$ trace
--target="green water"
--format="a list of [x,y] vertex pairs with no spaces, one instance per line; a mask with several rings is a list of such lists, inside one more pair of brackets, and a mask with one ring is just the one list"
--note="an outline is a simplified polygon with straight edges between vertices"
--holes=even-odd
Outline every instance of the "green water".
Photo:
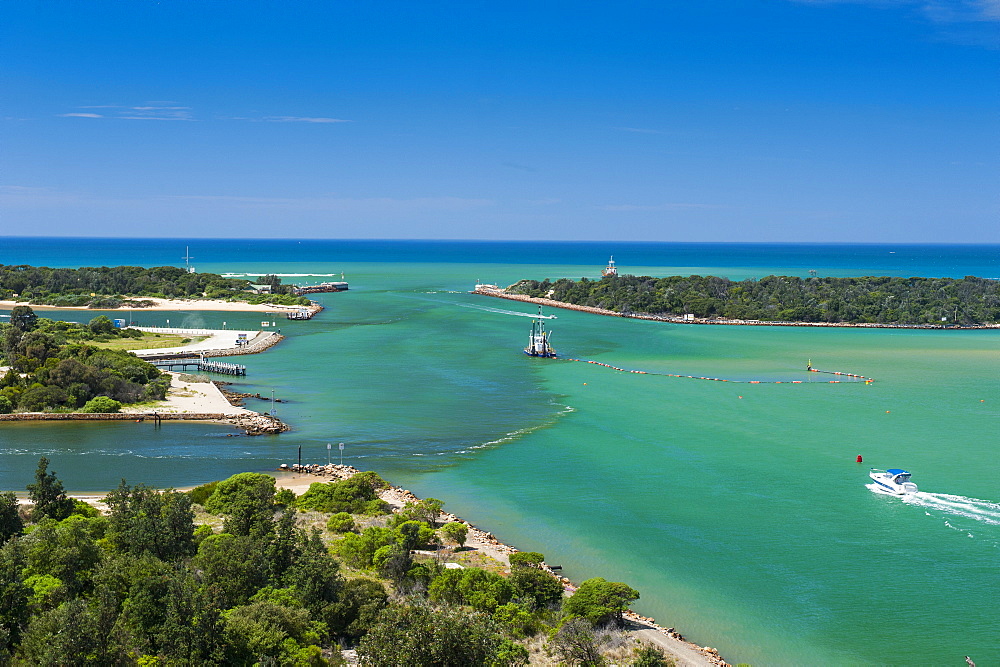
[[[585,363],[527,358],[522,353],[531,319],[491,311],[533,312],[528,305],[467,294],[477,280],[507,284],[522,277],[580,276],[594,267],[459,264],[269,263],[272,272],[348,272],[351,292],[321,296],[328,309],[312,322],[279,322],[288,340],[265,354],[239,360],[250,367],[243,389],[288,399],[277,410],[296,430],[275,438],[229,438],[221,426],[171,424],[156,432],[146,423],[2,428],[0,479],[8,488],[23,488],[41,451],[53,458],[53,468],[76,490],[107,489],[123,475],[133,482],[183,485],[293,461],[300,445],[306,461],[326,461],[326,442],[346,442],[345,462],[376,470],[420,495],[441,498],[450,509],[520,548],[539,550],[577,582],[595,575],[627,582],[643,594],[635,608],[701,643],[717,647],[729,661],[762,664],[960,664],[967,653],[980,664],[1000,664],[994,597],[1000,589],[1000,479],[996,464],[1000,331],[924,331],[682,326],[557,311],[549,325],[560,356],[593,359],[625,368],[784,384],[737,384],[624,373]],[[868,466],[907,468],[926,495],[912,503],[866,490]],[[260,315],[172,314],[173,326],[242,326]],[[877,382],[829,384],[831,377],[804,372],[807,358],[818,368],[859,373]],[[228,264],[202,269],[254,272],[258,267]],[[729,267],[725,273],[734,279],[763,272]],[[661,275],[672,272],[663,267],[638,271]]]

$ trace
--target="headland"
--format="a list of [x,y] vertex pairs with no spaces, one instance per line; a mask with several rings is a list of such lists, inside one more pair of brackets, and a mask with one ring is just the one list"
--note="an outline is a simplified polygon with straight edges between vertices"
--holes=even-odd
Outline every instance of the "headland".
[[522,294],[512,293],[496,285],[477,284],[471,293],[481,295],[594,314],[605,316],[665,322],[674,324],[791,327],[850,328],[885,329],[1000,329],[1000,324],[957,325],[953,324],[900,324],[870,323],[783,321],[746,320],[739,319],[696,317],[692,315],[678,316],[657,315],[641,313],[621,312],[598,307],[575,304],[542,297],[535,297]]

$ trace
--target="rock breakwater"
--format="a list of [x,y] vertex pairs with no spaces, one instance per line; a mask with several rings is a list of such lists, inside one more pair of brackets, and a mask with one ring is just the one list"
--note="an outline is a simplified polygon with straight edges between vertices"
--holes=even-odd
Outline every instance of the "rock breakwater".
[[205,421],[230,424],[242,429],[246,435],[268,435],[281,433],[290,430],[289,426],[276,417],[251,413],[233,416],[220,413],[181,413],[149,412],[147,413],[32,413],[0,414],[0,422],[27,421],[128,421],[132,422],[185,421]]

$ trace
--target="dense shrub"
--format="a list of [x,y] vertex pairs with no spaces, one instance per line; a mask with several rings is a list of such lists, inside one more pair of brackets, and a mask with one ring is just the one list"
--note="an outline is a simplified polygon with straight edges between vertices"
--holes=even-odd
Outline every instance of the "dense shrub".
[[347,512],[352,514],[371,513],[373,508],[381,511],[383,504],[377,496],[379,490],[386,487],[387,483],[374,472],[363,472],[344,480],[326,483],[313,483],[306,492],[299,497],[295,503],[298,508],[331,513]]
[[88,401],[83,407],[81,411],[89,413],[118,413],[122,405],[121,402],[117,401],[106,396],[98,396]]

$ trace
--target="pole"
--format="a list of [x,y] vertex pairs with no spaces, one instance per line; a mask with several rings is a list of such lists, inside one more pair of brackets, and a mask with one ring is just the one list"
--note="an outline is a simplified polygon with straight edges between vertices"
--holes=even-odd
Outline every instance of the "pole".
[[272,387],[271,394],[271,413],[270,411],[271,416],[274,416],[274,390]]
[[328,444],[327,442],[326,447],[328,454],[328,467],[330,464],[330,453],[332,446],[329,442]]
[[298,465],[300,469],[302,464],[301,461],[302,461],[301,457],[302,451],[301,445],[299,445],[298,448]]
[[339,443],[340,457],[340,463],[342,467],[343,465],[343,459],[344,443]]

